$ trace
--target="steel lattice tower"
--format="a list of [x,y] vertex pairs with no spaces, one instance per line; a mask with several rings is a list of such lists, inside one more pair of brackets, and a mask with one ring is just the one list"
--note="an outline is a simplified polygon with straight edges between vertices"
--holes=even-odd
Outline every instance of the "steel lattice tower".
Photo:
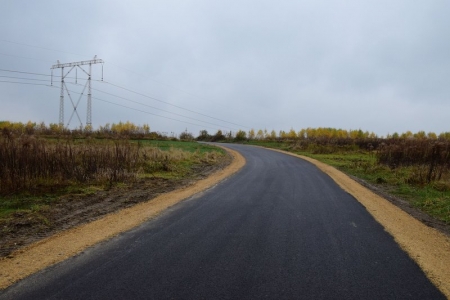
[[[60,98],[59,121],[59,125],[64,128],[64,90],[66,91],[69,98],[72,104],[73,110],[68,122],[66,126],[70,126],[69,125],[73,116],[76,115],[80,123],[81,129],[83,126],[80,117],[78,114],[77,109],[79,103],[87,87],[88,91],[87,96],[87,109],[86,124],[86,128],[91,129],[92,127],[92,114],[91,83],[92,65],[100,63],[103,64],[104,60],[98,59],[97,60],[96,55],[93,60],[84,61],[68,63],[61,63],[59,62],[51,67],[53,73],[53,69],[61,68],[61,83]],[[65,80],[64,80],[72,70],[77,67],[80,68],[88,77],[85,84],[82,92],[79,98],[76,103],[72,99],[70,92],[66,85]],[[88,72],[81,67],[86,65],[90,66]],[[64,73],[64,68],[71,68],[67,73]],[[102,81],[103,79],[103,66],[102,68]]]

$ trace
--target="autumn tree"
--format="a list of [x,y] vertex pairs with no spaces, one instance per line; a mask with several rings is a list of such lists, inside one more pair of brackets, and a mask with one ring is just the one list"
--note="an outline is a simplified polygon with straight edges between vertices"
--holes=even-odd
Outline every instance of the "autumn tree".
[[304,139],[308,136],[306,136],[306,131],[305,129],[301,129],[297,134],[298,138],[303,139]]
[[412,139],[414,136],[412,132],[410,131],[406,131],[408,132],[402,133],[400,137],[404,139]]
[[450,140],[450,132],[444,132],[439,134],[439,139],[441,139]]
[[213,142],[218,141],[222,141],[226,139],[226,138],[222,131],[219,129],[216,133],[212,138],[212,140]]
[[198,135],[197,140],[201,141],[205,141],[210,139],[210,135],[208,134],[207,130],[201,130],[199,133],[199,137]]
[[192,133],[186,131],[182,132],[179,136],[179,139],[183,141],[190,141],[194,140],[194,137]]
[[242,141],[246,139],[246,132],[242,130],[238,130],[237,134],[236,132],[235,140],[238,141]]
[[287,138],[294,140],[297,138],[297,134],[295,130],[292,127],[289,132],[287,134]]
[[272,130],[270,134],[270,139],[275,140],[276,140],[277,136],[277,135],[275,131],[276,130]]
[[253,128],[249,130],[248,135],[248,139],[250,140],[254,140],[255,138],[255,132]]
[[144,124],[143,126],[142,124],[142,129],[144,134],[146,134],[146,135],[150,133],[150,126],[148,124]]
[[264,136],[264,132],[260,129],[259,129],[256,135],[256,139],[259,140],[263,140],[265,135]]
[[419,139],[425,139],[427,137],[425,131],[420,131],[416,133],[413,136],[414,138]]

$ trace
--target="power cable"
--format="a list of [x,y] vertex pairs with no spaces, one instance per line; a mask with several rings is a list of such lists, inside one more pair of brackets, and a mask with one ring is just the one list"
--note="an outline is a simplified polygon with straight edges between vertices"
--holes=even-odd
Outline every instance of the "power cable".
[[[180,120],[164,116],[159,115],[149,112],[134,108],[123,105],[105,100],[94,97],[91,98],[100,101],[105,102],[111,104],[129,109],[147,114],[163,118],[179,122],[196,126],[203,128],[206,126],[198,124],[197,124]],[[211,127],[208,128],[212,129]]]
[[26,80],[39,81],[43,81],[48,82],[48,80],[44,79],[39,79],[27,78],[21,77],[5,76],[0,76],[2,78],[18,79]]
[[[116,67],[124,70],[139,76],[150,80],[154,82],[171,88],[182,92],[188,95],[196,98],[205,100],[205,98],[203,98],[183,90],[183,89],[178,88],[158,81],[138,73],[134,71],[115,64],[113,63],[109,63],[112,65]],[[29,44],[16,42],[2,39],[0,39],[0,41],[8,43],[20,45],[30,47],[47,50],[57,52],[75,55],[85,57],[89,57],[89,56],[81,54],[64,51],[55,49],[47,48]],[[249,128],[249,127],[236,124],[233,125],[235,125],[244,127]]]
[[30,85],[44,86],[48,86],[51,87],[50,85],[46,84],[41,84],[31,83],[21,82],[5,81],[0,80],[0,82],[5,83],[23,84]]
[[[216,126],[219,126],[234,130],[238,130],[236,128],[228,127],[230,126],[225,126],[209,122],[190,117],[180,114],[172,112],[152,106],[146,104],[141,102],[136,101],[123,97],[94,88],[90,88],[93,90],[115,97],[119,98],[126,101],[142,105],[151,108],[159,110],[168,113],[179,116],[189,119],[197,121]],[[5,76],[0,76],[1,77],[5,78],[18,79],[26,80],[41,81],[47,81],[49,80],[39,79],[25,78],[21,77]],[[69,82],[65,82],[67,83],[80,86],[80,85],[73,83]]]
[[[206,127],[204,125],[188,122],[181,120],[176,119],[165,116],[163,116],[149,112],[134,108],[120,104],[106,100],[95,97],[90,97],[93,99],[118,106],[133,110],[137,111],[151,115],[167,119],[192,125],[197,126],[202,128]],[[69,92],[77,94],[81,94],[81,93],[70,90],[68,90]],[[211,129],[212,129],[212,127],[208,127]]]
[[69,54],[85,57],[89,57],[88,56],[80,54],[64,51],[48,48],[32,45],[10,41],[8,40],[0,39],[0,41],[9,43],[14,44],[26,46],[36,48],[52,51],[57,52]]
[[8,56],[13,57],[21,58],[25,59],[36,60],[41,61],[55,63],[48,60],[46,60],[35,58],[26,57],[15,55],[3,53],[0,53],[0,55]]
[[[163,116],[149,112],[142,110],[134,108],[120,104],[102,99],[95,97],[90,97],[93,99],[118,106],[126,108],[132,110],[155,116],[179,122],[204,128],[206,127],[210,129],[214,129],[211,127],[207,127],[207,126],[189,122],[165,116]],[[0,82],[6,83],[21,84],[31,85],[42,86],[59,89],[59,87],[52,86],[47,84],[43,84],[27,83],[23,82],[1,81],[0,79]],[[67,90],[72,93],[81,95],[83,93],[75,92],[77,91]],[[204,121],[199,120],[203,123]]]
[[[217,124],[201,120],[183,115],[159,108],[140,102],[136,101],[120,96],[91,87],[91,89],[108,95],[111,96],[116,97],[123,100],[141,105],[151,108],[155,109],[168,113],[179,116],[196,121],[202,122],[208,124],[216,126],[223,127],[234,130],[238,129],[234,128]],[[70,84],[81,86],[81,85],[68,82]]]
[[51,77],[52,75],[47,74],[37,73],[21,71],[5,69],[0,69],[0,71],[16,73],[27,74],[33,75],[46,76]]
[[[40,73],[36,73],[20,71],[4,69],[0,69],[0,71],[18,73],[22,74],[35,75],[41,76],[52,77],[60,78],[63,76],[59,75],[51,75]],[[85,78],[72,77],[67,76],[63,78],[82,80],[89,80]],[[91,81],[95,81],[100,82],[103,80],[97,79],[91,79]],[[6,76],[0,76],[1,77],[8,77]],[[12,76],[11,78],[13,78]]]
[[179,106],[162,100],[143,94],[112,83],[105,81],[103,81],[103,83],[111,85],[124,90],[138,95],[147,98],[163,103],[191,112],[206,117],[224,122],[238,126],[246,128],[251,128],[246,126],[245,126],[227,121],[222,119],[217,118],[198,112]]
[[[161,100],[157,98],[149,96],[139,92],[123,87],[113,83],[99,80],[94,80],[96,81],[104,83],[126,91],[137,95],[163,103],[193,113],[212,119],[245,128],[249,128],[251,127],[241,125],[218,118],[214,117],[198,112],[176,105],[166,101]],[[5,69],[0,69],[0,71],[16,73],[34,75],[51,77],[52,75],[30,72],[13,70]],[[93,89],[122,99],[140,104],[148,107],[155,108],[151,106],[125,98],[115,95],[97,89],[91,88]],[[224,127],[235,130],[236,129],[230,127],[216,124],[204,121],[174,113],[171,113],[187,118],[192,119],[212,125]],[[12,83],[25,84],[20,82],[8,82]],[[54,75],[52,76],[58,77],[62,77]],[[73,77],[65,77],[68,78],[75,78]],[[0,81],[1,82],[6,82],[8,81]],[[82,80],[87,80],[83,79],[79,78]],[[163,111],[165,110],[159,109]]]

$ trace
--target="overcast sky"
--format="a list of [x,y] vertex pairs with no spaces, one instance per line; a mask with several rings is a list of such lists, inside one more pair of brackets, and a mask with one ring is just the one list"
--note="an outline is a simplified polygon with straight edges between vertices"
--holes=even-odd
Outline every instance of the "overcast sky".
[[[44,85],[34,85],[0,82],[0,120],[59,123],[60,78],[54,77],[53,87],[49,87],[51,77],[3,71],[8,70],[50,75],[50,68],[58,60],[63,63],[94,59],[94,54],[104,61],[104,82],[92,81],[92,121],[94,128],[107,123],[131,121],[137,124],[149,124],[152,130],[178,134],[186,129],[196,135],[203,128],[214,134],[219,128],[225,131],[241,129],[298,130],[309,127],[329,127],[372,131],[380,135],[396,132],[425,130],[438,133],[449,131],[450,93],[450,1],[351,0],[341,1],[288,1],[242,0],[214,1],[208,0],[120,1],[2,0],[0,17],[0,81],[24,82]],[[73,101],[77,102],[86,77],[79,68],[76,74],[73,70],[68,77],[79,77],[66,79]],[[84,95],[77,109],[82,122],[86,123],[86,99]],[[74,110],[66,92],[65,97],[65,124]],[[92,65],[93,80],[101,80],[101,65]],[[80,126],[75,115],[68,127]],[[61,69],[55,69],[54,75],[60,75]],[[45,80],[25,80],[20,78]]]

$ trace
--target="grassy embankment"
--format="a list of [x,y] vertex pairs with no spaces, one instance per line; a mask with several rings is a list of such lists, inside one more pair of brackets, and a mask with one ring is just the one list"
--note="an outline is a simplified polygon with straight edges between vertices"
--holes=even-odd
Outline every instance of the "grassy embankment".
[[98,191],[113,188],[125,188],[141,180],[161,179],[174,180],[181,180],[190,177],[196,170],[210,166],[218,162],[226,154],[222,149],[194,142],[143,140],[132,140],[117,138],[99,140],[88,138],[74,139],[70,137],[56,138],[48,138],[24,135],[20,136],[3,134],[0,139],[0,220],[7,218],[18,212],[37,214],[55,204],[61,196],[71,195],[91,195]]
[[348,147],[344,148],[340,151],[331,151],[334,153],[319,153],[327,151],[321,151],[313,146],[306,149],[300,149],[293,143],[286,142],[256,141],[249,141],[248,144],[256,145],[283,150],[310,157],[331,165],[344,172],[364,180],[369,183],[377,186],[388,193],[406,200],[413,206],[425,212],[435,218],[450,225],[450,187],[448,183],[450,178],[448,173],[444,173],[440,179],[428,182],[425,180],[428,172],[428,166],[398,166],[394,168],[380,163],[376,150],[363,150],[358,147]]

